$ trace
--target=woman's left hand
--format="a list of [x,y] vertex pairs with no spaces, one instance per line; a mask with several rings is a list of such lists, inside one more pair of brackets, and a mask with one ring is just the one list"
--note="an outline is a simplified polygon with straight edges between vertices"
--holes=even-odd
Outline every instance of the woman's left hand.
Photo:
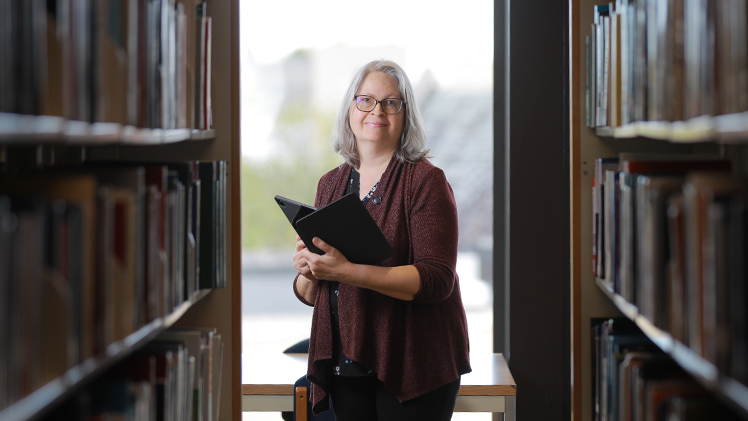
[[323,279],[329,281],[344,281],[347,277],[352,265],[343,254],[336,249],[316,236],[313,240],[314,245],[324,252],[324,255],[319,255],[306,249],[302,251],[311,271],[316,279]]
[[324,255],[319,255],[304,248],[299,252],[307,263],[314,278],[321,280],[336,281],[362,288],[369,289],[402,300],[412,300],[419,291],[420,287],[420,276],[418,270],[412,265],[393,267],[385,267],[357,264],[351,263],[340,251],[315,236],[312,243],[324,252]]

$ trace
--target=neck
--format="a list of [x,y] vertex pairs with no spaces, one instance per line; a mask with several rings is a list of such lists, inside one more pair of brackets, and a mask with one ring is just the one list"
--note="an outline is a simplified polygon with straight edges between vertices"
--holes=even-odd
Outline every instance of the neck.
[[377,150],[370,148],[359,148],[359,160],[360,158],[359,170],[369,170],[384,167],[388,165],[395,153],[395,148],[384,150]]

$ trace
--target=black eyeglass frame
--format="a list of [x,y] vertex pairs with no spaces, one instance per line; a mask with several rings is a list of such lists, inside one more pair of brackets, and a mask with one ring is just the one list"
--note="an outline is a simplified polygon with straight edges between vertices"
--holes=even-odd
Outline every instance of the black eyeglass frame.
[[[406,104],[405,100],[401,98],[391,97],[385,98],[381,100],[378,100],[370,95],[354,95],[354,102],[358,110],[362,112],[370,112],[374,110],[380,103],[389,99],[395,99],[401,101],[401,105],[399,109],[396,113],[392,114],[386,112],[382,105],[382,111],[389,115],[396,115],[400,113]],[[369,110],[365,111],[360,109],[357,101],[358,97],[367,97],[373,99],[375,102],[374,106]]]

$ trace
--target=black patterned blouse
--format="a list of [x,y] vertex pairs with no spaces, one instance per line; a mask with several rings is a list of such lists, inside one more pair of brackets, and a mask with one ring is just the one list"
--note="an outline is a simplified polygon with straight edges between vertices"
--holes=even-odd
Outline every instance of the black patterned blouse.
[[[342,343],[340,335],[338,307],[338,302],[339,282],[331,281],[329,298],[332,323],[333,345],[333,361],[335,361],[333,368],[333,375],[352,376],[364,376],[375,375],[372,371],[364,367],[357,362],[352,360],[345,356],[342,350]],[[360,174],[353,168],[347,189],[346,194],[354,193],[359,195],[360,185]],[[361,202],[365,204],[371,197],[375,191],[379,183],[378,181]]]

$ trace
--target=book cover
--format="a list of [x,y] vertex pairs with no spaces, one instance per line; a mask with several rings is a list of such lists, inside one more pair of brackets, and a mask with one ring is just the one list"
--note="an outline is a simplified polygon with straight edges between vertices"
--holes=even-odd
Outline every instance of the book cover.
[[117,340],[116,334],[120,333],[116,328],[115,318],[121,311],[122,302],[116,299],[116,294],[121,287],[115,274],[114,221],[114,207],[115,203],[109,187],[104,185],[99,185],[96,195],[95,242],[97,256],[95,263],[96,279],[94,293],[95,304],[94,309],[95,317],[94,321],[96,334],[95,339],[95,346],[96,354],[103,355],[107,346]]
[[619,172],[616,182],[620,191],[619,204],[619,233],[617,247],[619,257],[618,280],[618,287],[615,291],[629,302],[635,305],[639,305],[635,292],[637,265],[637,258],[636,217],[635,213],[637,208],[635,191],[636,175],[623,172]]
[[748,212],[745,195],[739,195],[730,203],[729,216],[729,227],[728,240],[730,247],[730,251],[728,264],[729,294],[730,321],[726,324],[730,327],[730,338],[721,340],[730,341],[730,361],[725,363],[729,367],[728,372],[736,379],[744,384],[748,384],[748,360],[743,356],[748,355],[748,309],[745,305],[748,300],[748,286],[745,281],[747,261],[744,257],[748,251],[748,245],[746,241],[748,237]]
[[620,255],[618,249],[619,245],[620,225],[620,184],[616,182],[619,171],[613,169],[605,170],[604,176],[605,180],[604,207],[605,211],[604,224],[604,251],[605,283],[615,292],[620,292],[618,279],[619,271],[619,259]]
[[607,240],[606,235],[608,212],[606,190],[606,181],[605,172],[609,170],[613,170],[618,168],[618,158],[599,158],[596,160],[595,173],[594,202],[598,207],[596,214],[593,217],[596,228],[592,229],[596,236],[593,239],[595,254],[593,257],[593,262],[596,266],[595,275],[601,279],[606,279],[605,253],[607,249],[605,245]]
[[687,294],[686,277],[686,263],[685,218],[684,200],[682,192],[676,192],[667,199],[667,209],[668,241],[670,259],[667,266],[668,280],[667,287],[669,291],[669,318],[668,331],[675,341],[686,344],[688,340],[688,307],[686,301]]
[[184,344],[190,357],[193,357],[195,361],[193,369],[193,381],[190,396],[189,411],[196,415],[189,419],[199,419],[196,414],[200,414],[202,410],[202,405],[207,388],[205,386],[205,379],[207,367],[208,354],[211,343],[212,334],[203,330],[187,328],[173,328],[159,335],[159,339],[174,342],[180,342]]
[[195,122],[194,127],[199,130],[203,130],[207,129],[204,125],[205,122],[203,117],[205,113],[205,86],[206,70],[205,66],[206,62],[205,58],[206,52],[206,31],[205,20],[207,16],[207,2],[201,1],[195,5],[195,23],[196,27],[195,36],[195,45],[196,49],[195,58],[195,68],[196,72],[195,81],[195,114],[194,118]]
[[[12,271],[13,267],[11,258],[0,260],[0,326],[6,327],[0,330],[0,361],[5,361],[10,363],[10,353],[9,351],[10,343],[9,320],[14,316],[11,311],[12,305],[10,298],[11,279],[15,276]],[[0,194],[0,255],[11,257],[14,249],[13,239],[16,231],[15,216],[11,209],[10,198]],[[9,363],[9,369],[5,370],[0,370],[0,407],[5,407],[9,405],[10,401],[9,391],[8,389],[11,369]]]
[[627,331],[620,333],[611,333],[607,338],[609,342],[608,349],[608,386],[607,409],[608,419],[616,419],[620,411],[620,407],[619,398],[621,394],[619,389],[620,385],[620,366],[627,353],[634,352],[656,351],[657,349],[646,336],[639,332],[628,333]]
[[[637,202],[637,180],[642,177],[658,175],[681,175],[693,171],[712,171],[729,172],[731,168],[730,161],[709,156],[678,154],[623,153],[619,155],[620,162],[619,187],[620,191],[619,202],[619,226],[618,249],[620,264],[618,274],[619,293],[628,301],[638,306],[642,300],[648,300],[655,297],[636,288],[642,283],[652,266],[648,266],[643,274],[640,259],[652,259],[652,254],[646,255],[641,247],[640,235],[652,235],[652,231],[641,231],[639,227],[647,213],[639,211],[643,205]],[[646,309],[645,314],[653,321],[653,309]]]
[[156,402],[156,411],[157,419],[179,419],[178,406],[180,397],[179,392],[179,387],[184,386],[181,369],[184,346],[178,343],[155,341],[147,344],[138,354],[150,355],[155,358],[155,380]]
[[10,385],[11,394],[17,397],[25,396],[41,386],[42,375],[41,368],[41,334],[45,316],[40,299],[43,289],[43,277],[45,241],[48,203],[42,196],[22,194],[11,199],[11,211],[16,214],[17,236],[14,240],[14,279],[19,281],[11,282],[9,297],[11,301],[10,325],[9,332],[10,359],[8,366],[11,370]]
[[0,191],[10,194],[27,194],[33,191],[48,200],[62,200],[75,205],[80,213],[81,230],[80,241],[80,287],[73,286],[74,291],[80,291],[80,354],[82,361],[94,355],[95,330],[94,326],[95,314],[95,264],[97,257],[95,246],[96,196],[98,189],[98,183],[95,177],[86,175],[63,175],[52,177],[37,175],[0,176]]
[[46,24],[46,57],[40,95],[40,105],[39,114],[46,115],[64,117],[63,85],[66,79],[66,70],[63,66],[63,43],[59,35],[57,4],[56,2],[47,2],[47,9],[45,14]]
[[713,35],[714,35],[712,2],[705,0],[694,0],[685,3],[684,17],[685,47],[684,53],[685,71],[685,88],[684,92],[685,118],[688,119],[712,114],[713,84],[712,75],[714,59]]
[[95,122],[109,122],[127,125],[127,108],[128,84],[123,82],[127,80],[127,56],[126,52],[127,26],[126,0],[107,0],[96,3],[95,27],[96,31],[95,36],[97,48],[95,55],[96,61],[93,65],[97,73],[95,78],[96,106]]
[[41,307],[42,315],[41,349],[50,349],[56,352],[41,356],[41,383],[43,384],[63,375],[68,369],[73,367],[77,362],[70,353],[76,352],[76,347],[71,340],[73,336],[72,311],[72,290],[66,274],[67,234],[67,205],[62,201],[58,200],[48,204],[46,217],[47,223],[45,235],[44,271],[40,294],[42,301]]
[[586,67],[585,90],[585,123],[587,127],[593,127],[592,122],[592,110],[594,109],[591,102],[592,96],[592,84],[593,70],[592,63],[593,59],[592,52],[592,48],[593,42],[592,37],[589,35],[585,37]]
[[633,247],[637,252],[637,261],[636,266],[638,270],[635,276],[636,281],[630,294],[635,294],[639,312],[655,325],[665,330],[669,329],[670,310],[672,299],[668,285],[668,263],[673,261],[669,244],[670,235],[667,223],[667,204],[671,195],[679,192],[685,179],[683,176],[639,175],[637,179],[636,190],[637,202],[636,228],[638,232],[637,237],[637,244]]
[[[319,209],[314,209],[306,205],[302,205],[309,212],[296,219],[289,217],[289,221],[309,250],[318,254],[325,253],[312,243],[313,238],[318,237],[338,250],[352,263],[376,265],[388,258],[393,252],[389,243],[361,201],[357,194],[349,194]],[[275,200],[282,209],[295,205],[300,205],[299,203],[276,195]],[[361,241],[367,239],[365,243]]]
[[703,292],[703,357],[714,364],[721,372],[730,372],[729,364],[732,351],[730,317],[731,305],[729,285],[729,260],[731,256],[730,245],[728,241],[729,223],[730,198],[722,198],[709,203],[706,209]]
[[198,162],[198,173],[200,181],[200,217],[199,222],[200,228],[199,233],[200,239],[198,252],[199,256],[199,281],[200,289],[212,289],[219,286],[219,254],[218,243],[220,239],[219,232],[219,211],[224,212],[224,205],[220,203],[220,195],[218,183],[219,179],[219,168],[217,162]]
[[[729,174],[711,173],[693,173],[688,176],[683,187],[684,207],[686,218],[685,240],[686,260],[686,300],[688,311],[688,344],[698,355],[704,355],[705,347],[704,327],[705,303],[704,299],[714,292],[714,286],[707,281],[705,286],[705,272],[711,262],[706,261],[705,253],[709,241],[708,234],[708,210],[709,204],[733,194],[739,193],[743,187],[740,181]],[[710,331],[705,338],[709,338]]]
[[670,399],[677,397],[691,397],[700,396],[705,394],[705,390],[692,380],[688,379],[675,379],[671,380],[655,381],[649,382],[646,386],[645,409],[646,419],[660,419],[666,413]]
[[622,36],[621,27],[621,14],[617,3],[610,2],[610,12],[610,49],[610,65],[611,69],[610,81],[609,110],[610,116],[609,127],[617,127],[621,125],[621,57],[622,51],[621,40]]
[[596,61],[595,66],[595,75],[596,79],[595,88],[595,127],[604,126],[608,123],[604,118],[603,100],[604,96],[604,87],[606,83],[605,75],[606,73],[605,69],[606,63],[605,58],[607,33],[606,33],[604,21],[609,12],[609,5],[595,5],[594,8],[593,28],[595,33],[595,57]]
[[647,15],[647,4],[650,2],[642,1],[636,1],[634,8],[634,38],[633,53],[634,57],[633,76],[633,121],[646,121],[648,116],[648,99],[647,95],[648,85],[648,75],[647,71],[648,67],[647,42],[647,20],[654,18]]
[[626,352],[626,354],[620,364],[619,387],[619,394],[618,398],[619,406],[618,417],[623,420],[629,420],[633,419],[637,409],[634,402],[636,391],[634,387],[634,373],[646,364],[655,364],[669,366],[673,366],[672,360],[662,352],[638,351]]

